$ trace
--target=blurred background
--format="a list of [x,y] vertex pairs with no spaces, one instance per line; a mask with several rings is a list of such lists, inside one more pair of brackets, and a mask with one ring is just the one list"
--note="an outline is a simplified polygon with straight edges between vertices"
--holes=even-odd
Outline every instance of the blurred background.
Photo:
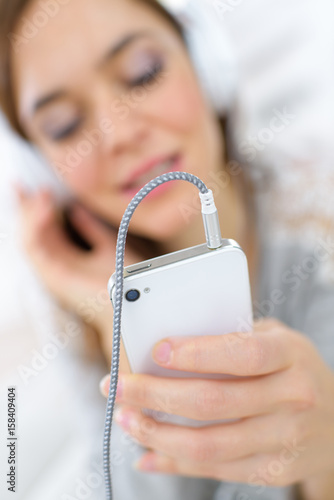
[[[200,77],[213,102],[228,118],[231,136],[230,156],[241,163],[256,182],[256,200],[263,235],[269,243],[283,246],[289,241],[303,239],[308,246],[316,239],[333,233],[334,202],[332,194],[334,189],[334,37],[333,22],[334,5],[332,0],[216,0],[187,1],[163,1],[190,29],[189,39],[194,49],[194,57]],[[1,305],[0,326],[1,343],[0,356],[0,402],[3,409],[8,385],[18,386],[19,476],[21,493],[16,497],[28,500],[61,498],[57,492],[66,491],[66,483],[87,466],[87,457],[92,451],[100,461],[100,443],[95,442],[103,425],[105,400],[98,394],[98,383],[106,368],[101,363],[101,373],[91,372],[77,354],[82,348],[78,334],[72,338],[67,346],[45,356],[45,346],[59,339],[69,321],[80,323],[59,308],[48,295],[31,267],[20,246],[17,215],[11,184],[18,179],[33,191],[42,185],[52,186],[60,199],[66,194],[62,185],[36,151],[12,133],[0,115],[0,301]],[[332,260],[325,265],[324,279],[334,280]],[[0,446],[0,470],[6,470],[4,446]],[[85,384],[85,394],[73,394],[73,387]],[[6,414],[0,411],[0,429],[6,429]],[[32,448],[37,462],[28,468]],[[56,411],[69,405],[74,412]],[[85,411],[89,399],[90,411]]]

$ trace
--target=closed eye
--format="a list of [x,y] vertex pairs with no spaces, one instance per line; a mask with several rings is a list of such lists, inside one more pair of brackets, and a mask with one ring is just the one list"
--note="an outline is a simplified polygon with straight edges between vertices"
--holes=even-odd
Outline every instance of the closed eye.
[[161,73],[163,69],[163,65],[161,61],[157,62],[155,62],[155,64],[147,71],[139,77],[135,79],[130,82],[130,86],[134,87],[138,86],[142,86],[152,81]]
[[51,135],[52,140],[56,141],[60,141],[64,139],[69,137],[75,133],[81,124],[82,122],[82,118],[79,118],[65,127],[64,127],[52,134]]

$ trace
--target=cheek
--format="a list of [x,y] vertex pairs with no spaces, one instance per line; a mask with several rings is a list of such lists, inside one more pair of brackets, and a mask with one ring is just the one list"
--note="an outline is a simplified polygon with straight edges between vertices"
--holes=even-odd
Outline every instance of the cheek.
[[187,153],[187,158],[185,166],[185,170],[189,171],[208,182],[209,172],[221,169],[223,160],[224,144],[220,129],[217,125],[216,118],[198,82],[197,77],[186,67],[184,70],[173,71],[173,76],[168,75],[164,86],[159,94],[152,99],[152,114],[158,109],[163,111],[155,121],[158,122],[176,137],[181,140],[181,145]]
[[89,141],[79,139],[70,146],[67,146],[62,149],[44,151],[50,163],[58,178],[74,193],[78,195],[84,195],[92,192],[99,187],[100,181],[99,169],[95,168],[98,164],[97,151]]
[[195,129],[200,128],[205,116],[206,106],[196,80],[191,72],[187,68],[182,71],[182,69],[173,69],[173,72],[167,73],[161,89],[156,95],[152,95],[150,102],[150,108],[154,112],[159,111],[159,117],[165,124],[173,129],[186,135],[194,132]]

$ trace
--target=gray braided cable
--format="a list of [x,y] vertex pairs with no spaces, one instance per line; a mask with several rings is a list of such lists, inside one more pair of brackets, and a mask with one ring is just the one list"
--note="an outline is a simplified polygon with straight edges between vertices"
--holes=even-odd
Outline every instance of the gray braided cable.
[[183,172],[171,172],[159,176],[147,183],[133,198],[129,204],[124,214],[119,228],[117,240],[116,251],[115,286],[115,290],[113,328],[113,341],[111,371],[111,381],[107,401],[105,423],[103,445],[103,465],[107,500],[113,500],[110,461],[110,446],[112,423],[118,380],[120,350],[121,328],[121,317],[123,301],[123,292],[124,256],[127,233],[130,221],[135,210],[143,199],[154,189],[160,185],[170,181],[179,180],[187,181],[195,185],[202,194],[207,193],[208,189],[204,183],[197,177],[191,174]]

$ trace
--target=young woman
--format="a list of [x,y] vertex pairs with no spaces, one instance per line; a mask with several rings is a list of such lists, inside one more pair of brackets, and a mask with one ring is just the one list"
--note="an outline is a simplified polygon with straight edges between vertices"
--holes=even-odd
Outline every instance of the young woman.
[[[215,188],[215,200],[221,217],[222,233],[240,243],[248,256],[253,294],[259,304],[270,301],[276,317],[285,320],[290,302],[287,290],[281,289],[275,275],[267,264],[271,257],[258,252],[253,222],[242,173],[225,162],[225,147],[221,124],[202,92],[178,24],[153,0],[79,0],[47,2],[32,0],[0,0],[1,44],[1,104],[10,122],[21,135],[38,146],[73,195],[68,217],[72,226],[90,245],[90,251],[80,248],[67,234],[50,191],[44,190],[32,195],[17,187],[25,246],[46,285],[63,306],[82,316],[97,332],[108,360],[111,355],[110,329],[112,312],[110,305],[101,306],[101,298],[113,266],[117,226],[131,197],[150,179],[164,172],[178,170],[191,172]],[[128,459],[120,468],[114,467],[118,498],[177,498],[188,499],[220,498],[282,500],[297,499],[297,487],[304,500],[331,499],[334,464],[334,375],[328,364],[334,359],[327,357],[321,335],[331,322],[310,326],[296,320],[305,303],[301,285],[295,311],[288,326],[273,319],[257,323],[252,334],[242,337],[237,333],[220,337],[203,336],[197,339],[173,339],[154,347],[155,361],[168,368],[210,373],[227,373],[245,378],[221,381],[165,379],[146,375],[131,376],[123,348],[121,354],[118,421],[138,442],[152,451],[145,454],[138,467],[149,474],[132,470]],[[203,242],[202,220],[194,188],[180,182],[165,184],[144,200],[137,210],[130,227],[132,238],[127,248],[126,265],[146,257],[174,251]],[[172,426],[143,417],[140,407],[156,409],[157,401],[167,401],[168,408],[177,408],[179,415],[200,419],[238,419],[232,423],[199,429]],[[289,259],[281,259],[277,272],[288,271]],[[104,394],[109,382],[102,383]]]

